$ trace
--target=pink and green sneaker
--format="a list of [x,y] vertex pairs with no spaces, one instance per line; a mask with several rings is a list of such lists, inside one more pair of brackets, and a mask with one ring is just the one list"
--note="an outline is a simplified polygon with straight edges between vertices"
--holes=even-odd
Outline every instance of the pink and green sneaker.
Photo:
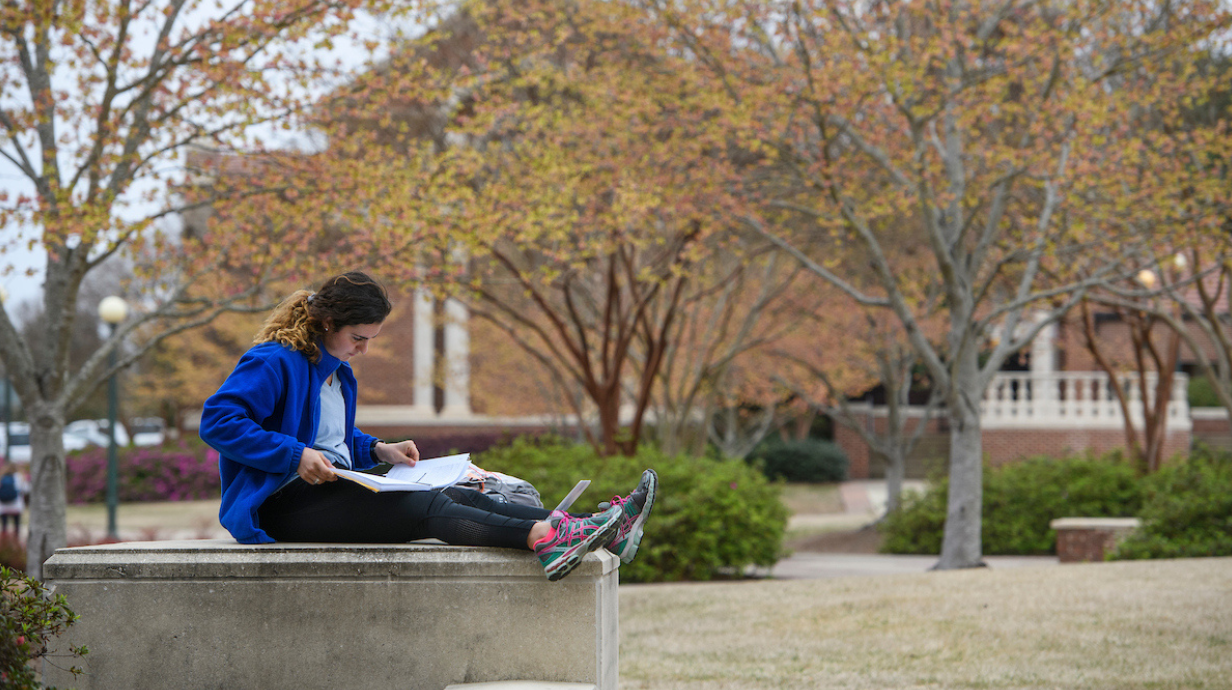
[[652,509],[657,491],[657,474],[649,468],[643,472],[640,483],[628,497],[615,496],[610,503],[600,504],[600,508],[607,506],[621,508],[621,520],[618,528],[611,541],[605,545],[608,550],[619,557],[622,563],[628,563],[632,561],[639,547],[643,534],[643,526]]
[[621,523],[622,509],[614,506],[606,511],[584,518],[575,517],[559,511],[553,511],[548,520],[553,529],[552,533],[534,544],[534,550],[544,568],[549,581],[556,581],[566,576],[579,565],[586,554],[610,542]]

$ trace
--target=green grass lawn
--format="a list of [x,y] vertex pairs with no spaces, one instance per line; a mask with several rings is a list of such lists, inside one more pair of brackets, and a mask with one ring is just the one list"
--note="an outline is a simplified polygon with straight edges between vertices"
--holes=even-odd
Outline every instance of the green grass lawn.
[[805,581],[758,581],[734,583],[636,585],[620,587],[621,688],[697,690],[862,689],[960,689],[1067,690],[1232,689],[1232,558],[1103,563],[999,570],[987,569]]

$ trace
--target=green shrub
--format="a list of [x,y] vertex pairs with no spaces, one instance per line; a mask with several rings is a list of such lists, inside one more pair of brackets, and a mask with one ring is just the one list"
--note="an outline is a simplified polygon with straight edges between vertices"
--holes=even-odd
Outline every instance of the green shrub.
[[599,457],[589,446],[568,443],[557,439],[518,439],[508,446],[490,448],[473,458],[477,466],[522,477],[536,486],[548,508],[554,507],[578,480],[591,479],[592,485],[573,507],[577,511],[594,510],[597,503],[632,491],[645,468],[654,468],[660,479],[659,494],[635,561],[620,567],[621,582],[651,582],[713,579],[742,571],[748,565],[768,567],[779,559],[788,514],[779,497],[779,489],[759,473],[740,462],[665,455],[645,446],[633,457]]
[[834,442],[817,439],[805,439],[788,441],[774,440],[761,445],[748,457],[751,463],[760,467],[767,478],[773,481],[781,479],[790,482],[833,482],[846,480],[849,461],[844,451]]
[[1189,379],[1187,391],[1188,403],[1190,407],[1222,407],[1222,404],[1209,379],[1204,376],[1196,376]]
[[[1070,516],[1099,517],[1122,517],[1136,515],[1142,504],[1142,490],[1133,468],[1118,455],[1111,455],[1101,459],[1085,457],[1060,459],[1037,457],[994,468],[985,468],[982,510],[982,552],[989,555],[1055,553],[1057,535],[1048,525],[1055,518]],[[887,516],[881,527],[886,536],[883,552],[939,554],[944,533],[948,480],[939,476],[925,494],[905,497],[902,508]]]
[[904,492],[899,508],[888,513],[878,527],[884,536],[881,552],[900,554],[939,554],[943,541],[948,482],[944,477],[937,476],[930,483],[930,488],[923,492],[911,491]]
[[1127,559],[1232,556],[1232,457],[1225,453],[1217,455],[1201,450],[1192,454],[1187,462],[1167,465],[1145,479],[1145,503],[1140,513],[1142,526],[1118,546],[1110,559]]
[[[63,595],[52,596],[41,583],[6,567],[0,567],[0,643],[0,688],[43,688],[37,680],[31,661],[47,656],[50,664],[56,656],[82,657],[89,652],[85,647],[71,647],[67,655],[57,655],[48,648],[49,641],[62,633],[78,619],[68,607]],[[68,670],[76,676],[83,670],[71,665]]]

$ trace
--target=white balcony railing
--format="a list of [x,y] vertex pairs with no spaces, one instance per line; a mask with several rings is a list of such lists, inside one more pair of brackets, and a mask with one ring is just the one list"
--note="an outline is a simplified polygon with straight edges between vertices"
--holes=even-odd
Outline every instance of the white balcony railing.
[[[1034,375],[1025,372],[997,374],[985,393],[981,408],[981,426],[985,428],[1123,428],[1123,415],[1109,378],[1104,372],[1064,372]],[[1166,412],[1168,430],[1190,429],[1192,425],[1187,399],[1188,377],[1179,371],[1174,376]],[[1142,390],[1136,374],[1127,374],[1120,377],[1128,401],[1131,419],[1138,428],[1143,427]],[[1147,377],[1147,402],[1153,402],[1157,375],[1151,372]]]

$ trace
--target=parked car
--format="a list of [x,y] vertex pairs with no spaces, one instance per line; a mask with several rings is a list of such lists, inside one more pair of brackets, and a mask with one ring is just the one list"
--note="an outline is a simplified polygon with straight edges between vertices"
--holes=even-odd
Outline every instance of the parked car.
[[[108,430],[108,419],[92,419],[74,421],[67,424],[65,428],[66,435],[70,434],[83,440],[88,444],[106,447],[109,443]],[[131,441],[127,430],[122,423],[117,423],[115,439],[118,446],[128,446]]]
[[148,417],[144,418],[134,418],[130,420],[130,432],[133,445],[138,446],[155,446],[164,444],[166,436],[165,423],[163,419],[158,417]]
[[89,447],[90,443],[80,437],[65,431],[62,436],[65,450],[67,452],[82,450]]
[[[10,422],[11,441],[9,445],[9,457],[13,462],[24,463],[30,463],[32,452],[30,441],[30,431],[28,423],[22,422]],[[80,436],[65,431],[62,438],[65,451],[69,452],[84,449],[91,444]],[[2,456],[5,443],[5,436],[4,425],[0,422],[0,456]]]

